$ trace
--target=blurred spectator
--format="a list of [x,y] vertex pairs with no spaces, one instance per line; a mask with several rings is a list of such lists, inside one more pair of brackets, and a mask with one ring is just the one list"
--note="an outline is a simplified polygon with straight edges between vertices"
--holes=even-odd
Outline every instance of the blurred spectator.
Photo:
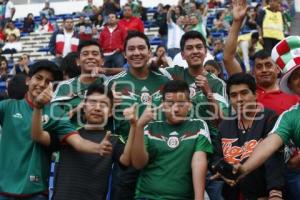
[[172,58],[167,55],[167,51],[165,46],[161,45],[158,45],[156,49],[154,57],[151,58],[149,62],[152,63],[150,64],[156,67],[160,67],[163,68],[173,66],[172,63]]
[[79,39],[82,40],[90,40],[92,37],[92,24],[90,20],[90,18],[86,17],[83,16],[85,15],[81,15],[79,19],[79,21],[75,26],[75,30],[79,35]]
[[168,54],[172,59],[174,58],[176,54],[180,52],[180,40],[182,36],[184,33],[183,26],[185,25],[184,20],[184,16],[181,16],[177,18],[176,22],[173,21],[171,16],[172,14],[176,9],[174,6],[170,8],[167,14],[168,35],[167,47],[168,49]]
[[200,10],[198,9],[195,2],[191,2],[189,3],[190,9],[189,15],[190,14],[191,15],[192,14],[196,16],[200,21],[202,17],[201,16]]
[[92,26],[96,28],[97,30],[101,30],[103,27],[104,23],[104,19],[101,13],[99,13],[95,16],[93,16],[90,18],[92,22]]
[[250,8],[248,12],[247,13],[245,25],[248,29],[253,30],[257,30],[257,25],[256,21],[257,13],[255,9],[256,8]]
[[24,22],[22,32],[27,33],[33,32],[35,28],[35,26],[34,17],[32,13],[29,13],[25,19],[24,18]]
[[246,70],[246,72],[250,72],[251,70],[250,60],[249,58],[253,57],[254,54],[258,51],[263,49],[262,45],[259,42],[259,36],[258,32],[251,32],[253,33],[244,34],[239,36],[238,39],[238,50],[237,50],[239,55],[243,60]]
[[224,76],[222,67],[221,67],[217,61],[213,60],[207,60],[204,65],[204,69],[209,72],[215,75],[223,80],[224,80]]
[[140,0],[138,0],[139,7],[140,11],[139,9],[140,15],[140,17],[142,21],[147,21],[148,19],[147,12],[147,8],[143,6],[142,1]]
[[180,5],[176,5],[174,9],[172,9],[172,18],[173,22],[176,22],[177,20],[180,16],[184,16],[185,14],[184,10],[183,9]]
[[123,67],[124,62],[124,58],[122,53],[125,40],[127,33],[122,26],[119,25],[117,17],[115,13],[111,13],[110,15],[109,13],[107,25],[105,25],[101,33],[100,34],[99,42],[101,47],[102,47],[104,56],[104,66],[109,68],[122,67]]
[[189,16],[190,25],[189,30],[192,30],[200,32],[204,37],[206,40],[207,36],[206,29],[203,23],[201,22],[203,21],[196,16],[198,15],[192,14],[190,15]]
[[2,49],[2,53],[5,54],[13,54],[18,52],[22,50],[22,43],[18,41],[17,42],[17,38],[15,34],[10,34],[7,38],[7,42],[5,44]]
[[12,34],[14,34],[17,38],[18,41],[20,37],[20,31],[19,29],[15,27],[15,25],[12,20],[8,21],[7,23],[4,31],[6,36],[7,37]]
[[66,80],[79,76],[81,72],[80,70],[80,66],[77,63],[78,56],[76,52],[70,52],[72,53],[68,53],[62,60],[61,65],[61,69],[63,73],[63,79]]
[[16,10],[13,3],[11,2],[13,1],[7,0],[3,0],[4,16],[4,23],[5,23],[10,20],[12,20]]
[[30,58],[29,54],[23,54],[19,59],[17,63],[15,64],[13,68],[10,72],[11,75],[22,74],[28,75],[30,67],[29,68],[30,62]]
[[66,18],[64,18],[62,26],[62,30],[59,30],[53,33],[49,43],[49,49],[51,53],[51,54],[56,56],[56,60],[57,62],[61,62],[61,58],[65,56],[70,52],[76,52],[79,44],[79,37],[78,33],[74,30],[74,26],[72,17],[70,16],[66,16]]
[[106,23],[108,19],[108,15],[111,13],[118,13],[116,12],[120,11],[120,2],[115,0],[104,0],[103,5],[103,14],[102,12],[104,19],[105,17],[105,21]]
[[87,0],[88,5],[84,6],[83,10],[81,11],[87,16],[89,16],[93,14],[93,0]]
[[169,5],[163,6],[162,4],[158,4],[157,9],[153,17],[155,19],[156,23],[157,24],[159,28],[158,33],[159,31],[159,35],[163,42],[163,45],[166,45],[167,43],[168,26],[167,23],[167,14],[170,7]]
[[47,0],[45,3],[44,7],[40,12],[40,16],[42,17],[44,16],[48,18],[53,17],[55,16],[55,12],[54,8],[51,8],[50,6],[50,2]]
[[220,1],[216,0],[209,0],[208,3],[208,8],[212,9],[215,8],[220,7],[221,4]]
[[13,77],[8,79],[7,84],[7,89],[8,97],[11,99],[23,99],[28,89],[27,85],[26,84],[26,80],[27,76],[24,74],[18,74],[14,76]]
[[142,20],[137,17],[133,16],[132,13],[132,9],[127,3],[123,8],[123,17],[120,21],[119,19],[119,25],[121,25],[126,31],[130,31],[134,30],[142,32],[144,32],[144,24]]
[[5,39],[5,34],[3,28],[4,27],[0,25],[0,48],[4,45]]
[[140,9],[139,5],[138,0],[128,0],[127,3],[131,8],[132,10],[132,15],[136,17],[140,17]]
[[222,39],[220,38],[215,38],[213,41],[213,56],[217,56],[218,54],[223,53],[224,48],[224,44]]
[[283,15],[281,11],[281,0],[269,0],[269,5],[259,12],[257,19],[257,23],[260,28],[259,30],[260,37],[263,38],[263,42],[264,48],[266,51],[271,52],[273,47],[281,40],[284,38],[284,24]]
[[230,26],[225,19],[226,12],[223,10],[224,11],[219,11],[216,15],[216,17],[213,22],[213,26],[214,24],[213,29],[214,31],[225,30],[229,30]]
[[45,33],[54,32],[54,27],[47,18],[48,17],[43,16],[39,25],[38,26],[37,30],[35,31],[38,33]]
[[0,81],[5,81],[9,72],[8,69],[8,62],[6,58],[7,57],[1,56],[0,57]]

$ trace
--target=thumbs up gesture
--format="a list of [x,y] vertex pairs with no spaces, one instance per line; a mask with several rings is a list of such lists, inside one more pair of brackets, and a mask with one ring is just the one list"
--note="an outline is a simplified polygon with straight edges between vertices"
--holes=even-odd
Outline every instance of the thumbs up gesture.
[[34,103],[37,108],[41,109],[44,105],[48,104],[51,100],[53,95],[53,84],[50,82],[48,86],[49,87],[47,87],[34,99]]
[[112,145],[110,141],[111,133],[112,132],[108,131],[103,139],[100,144],[99,152],[101,156],[106,156],[111,154],[112,152]]
[[124,108],[123,115],[126,120],[129,120],[131,124],[136,124],[137,120],[137,108],[138,104],[136,103],[132,105],[132,106],[125,109]]
[[145,126],[151,121],[156,119],[157,114],[157,110],[161,108],[159,107],[161,106],[153,108],[152,109],[151,104],[148,104],[142,115],[138,121],[138,125]]

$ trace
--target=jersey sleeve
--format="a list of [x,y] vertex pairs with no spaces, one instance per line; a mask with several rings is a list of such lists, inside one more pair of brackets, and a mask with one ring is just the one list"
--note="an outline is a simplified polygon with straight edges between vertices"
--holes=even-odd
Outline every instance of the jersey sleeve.
[[58,106],[51,106],[53,107],[48,107],[50,108],[50,112],[46,112],[50,114],[48,114],[49,121],[48,122],[44,122],[46,123],[44,129],[50,133],[51,134],[53,134],[58,137],[61,141],[65,139],[70,135],[75,134],[77,134],[77,132],[75,128],[70,121],[69,118],[63,110]]
[[209,130],[206,123],[204,121],[198,121],[204,125],[200,127],[198,132],[198,136],[195,147],[195,152],[198,151],[202,151],[208,153],[213,153],[213,148],[211,142],[209,131]]
[[282,113],[276,122],[273,128],[270,132],[270,133],[274,133],[279,135],[285,144],[288,144],[290,140],[292,137],[292,135],[295,130],[294,131],[295,125],[295,120],[297,120],[297,117],[294,116],[292,111],[288,111],[283,113]]

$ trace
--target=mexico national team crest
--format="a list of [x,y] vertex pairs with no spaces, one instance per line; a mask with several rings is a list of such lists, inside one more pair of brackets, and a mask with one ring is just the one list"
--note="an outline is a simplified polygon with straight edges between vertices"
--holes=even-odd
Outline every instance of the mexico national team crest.
[[190,98],[193,98],[196,94],[196,88],[190,85],[189,89],[190,91]]
[[149,93],[148,87],[147,89],[145,86],[141,89],[141,101],[143,104],[147,104],[151,102],[152,98],[151,100],[151,95]]
[[47,124],[49,121],[49,116],[45,114],[45,115],[42,116],[42,124]]
[[169,137],[169,138],[167,142],[167,145],[171,148],[175,148],[179,146],[179,141],[178,137],[174,136],[173,136]]

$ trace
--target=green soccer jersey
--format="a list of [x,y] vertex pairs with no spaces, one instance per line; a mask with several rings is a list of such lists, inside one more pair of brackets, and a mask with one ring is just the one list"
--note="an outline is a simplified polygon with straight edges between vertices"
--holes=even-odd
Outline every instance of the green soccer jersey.
[[[90,84],[86,84],[80,83],[79,76],[68,80],[64,81],[59,84],[56,89],[52,100],[52,103],[60,105],[63,110],[67,113],[71,110],[78,106],[83,99],[84,99],[85,93]],[[78,115],[74,115],[71,119],[72,124],[74,125],[76,129],[82,128],[83,124],[81,118],[82,117]],[[96,80],[97,83],[102,84],[104,83],[104,77],[101,77]]]
[[[201,118],[205,119],[208,124],[211,134],[217,134],[217,129],[209,119],[212,115],[210,114],[209,107],[206,103],[209,102],[207,98],[202,91],[202,90],[197,87],[195,83],[195,77],[190,74],[187,68],[182,67],[178,66],[170,67],[161,70],[164,75],[171,77],[176,80],[182,80],[186,81],[189,85],[190,89],[190,96],[192,100],[194,111],[192,114],[194,118]],[[228,109],[229,105],[227,100],[226,87],[224,81],[220,79],[211,73],[207,73],[206,77],[213,93],[213,95],[217,102],[220,108],[226,116],[228,113]]]
[[279,135],[284,142],[285,144],[289,144],[291,139],[297,147],[300,147],[300,122],[299,118],[300,112],[300,104],[296,104],[296,105],[292,107],[288,110],[282,113],[278,119],[274,127],[271,131],[270,133],[275,133]]
[[124,71],[115,76],[110,80],[106,83],[110,88],[114,82],[115,84],[115,90],[122,93],[122,101],[120,105],[115,109],[115,129],[116,133],[120,134],[124,140],[127,140],[129,132],[130,126],[129,122],[124,119],[123,114],[123,110],[129,107],[135,103],[139,104],[138,105],[138,115],[140,116],[143,112],[147,104],[151,103],[155,106],[159,106],[161,102],[162,97],[161,90],[165,83],[166,83],[170,80],[168,78],[158,73],[151,71],[146,79],[138,79],[133,76],[129,71]]
[[[0,101],[0,122],[2,129],[2,138],[0,142],[0,193],[5,193],[17,195],[33,194],[39,192],[47,191],[48,186],[47,181],[49,176],[50,154],[46,147],[37,143],[32,140],[31,135],[32,114],[33,110],[31,104],[26,100],[9,100]],[[62,110],[57,107],[52,107],[46,106],[43,110],[43,128],[51,134],[51,137],[63,139],[70,134],[74,133],[75,129],[66,116],[64,116]]]
[[144,139],[146,148],[149,155],[149,161],[145,168],[141,171],[136,188],[136,198],[143,198],[155,200],[171,199],[184,200],[190,200],[194,198],[191,163],[194,152],[200,151],[212,153],[212,146],[210,140],[209,131],[206,123],[200,119],[190,119],[178,125],[171,125],[164,121],[155,121],[150,123],[145,127],[144,134]]

